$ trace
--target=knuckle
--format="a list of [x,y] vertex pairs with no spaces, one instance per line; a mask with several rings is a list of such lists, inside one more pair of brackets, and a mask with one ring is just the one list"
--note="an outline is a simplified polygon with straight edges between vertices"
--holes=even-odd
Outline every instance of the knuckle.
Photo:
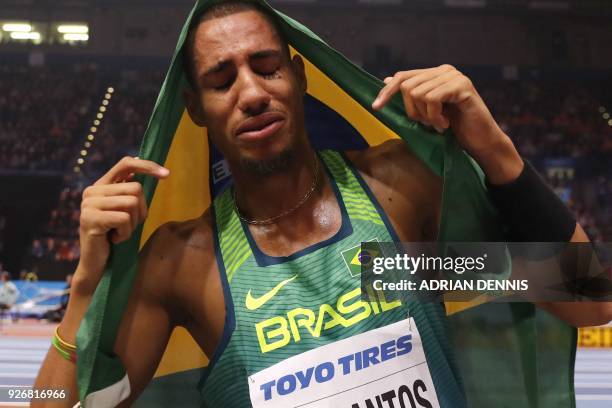
[[144,194],[144,190],[142,184],[135,182],[135,190],[138,195],[142,195]]
[[127,212],[121,212],[118,218],[119,218],[119,222],[124,225],[127,224],[131,224],[131,215]]
[[416,88],[409,91],[410,96],[411,96],[416,99],[421,98],[421,94]]
[[129,192],[129,194],[134,195],[139,195],[143,193],[143,189],[141,184],[137,182],[129,182],[131,183],[126,183],[126,187],[128,188]]
[[93,194],[93,187],[91,186],[87,186],[83,191],[82,196],[84,200]]
[[453,65],[447,64],[443,64],[439,66],[441,67],[439,68],[441,68],[447,71],[455,70],[455,67]]
[[132,162],[133,158],[129,156],[124,156],[124,157],[120,159],[119,163],[123,165],[128,165]]
[[131,208],[136,207],[139,205],[139,201],[138,197],[134,196],[126,196],[125,198],[126,206]]

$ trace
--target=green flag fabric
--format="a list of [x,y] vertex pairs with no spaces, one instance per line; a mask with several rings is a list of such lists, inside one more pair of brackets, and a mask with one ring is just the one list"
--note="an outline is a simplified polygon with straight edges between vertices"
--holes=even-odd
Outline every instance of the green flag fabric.
[[[138,267],[138,253],[154,231],[165,222],[186,220],[201,215],[229,177],[224,174],[222,157],[209,143],[206,130],[195,126],[186,113],[182,93],[187,84],[181,61],[181,55],[191,18],[219,1],[199,0],[187,18],[143,140],[139,157],[163,164],[171,170],[171,178],[158,182],[150,177],[141,179],[150,209],[146,223],[138,228],[129,241],[113,247],[111,258],[77,335],[78,353],[77,371],[80,401],[87,408],[112,406],[129,395],[130,389],[124,365],[112,350]],[[443,241],[503,241],[502,224],[488,200],[482,172],[472,159],[458,146],[449,131],[444,136],[430,132],[406,117],[401,97],[396,97],[378,113],[369,107],[384,83],[353,64],[304,26],[261,1],[252,0],[276,17],[293,51],[305,59],[308,87],[306,101],[306,124],[319,127],[308,129],[314,147],[339,149],[364,148],[398,137],[435,173],[443,178],[444,188],[439,239]],[[497,304],[466,305],[459,309],[448,304],[450,331],[469,406],[480,407],[574,407],[573,382],[573,364],[576,340],[576,331],[529,304]],[[177,330],[173,335],[155,378],[138,401],[136,406],[197,406],[201,404],[195,386],[208,360],[186,334]]]

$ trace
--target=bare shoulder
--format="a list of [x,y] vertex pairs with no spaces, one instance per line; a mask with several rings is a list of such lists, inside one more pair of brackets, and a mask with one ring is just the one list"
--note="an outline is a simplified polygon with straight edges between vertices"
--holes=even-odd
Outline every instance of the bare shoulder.
[[[148,240],[141,253],[140,260],[140,274],[144,289],[149,295],[166,304],[178,305],[175,301],[189,284],[193,284],[195,275],[202,279],[216,270],[212,220],[210,208],[201,216],[195,219],[179,222],[169,222],[159,227]],[[182,311],[176,310],[176,315],[182,315]]]
[[434,239],[436,235],[442,192],[442,180],[426,166],[408,147],[402,140],[390,140],[380,145],[360,151],[350,151],[345,153],[358,170],[388,216],[402,240],[425,240]]
[[402,140],[393,139],[374,147],[359,151],[350,151],[346,153],[349,158],[360,172],[366,177],[401,190],[408,189],[411,194],[415,194],[415,189],[437,200],[441,190],[442,180],[422,162],[409,148]]

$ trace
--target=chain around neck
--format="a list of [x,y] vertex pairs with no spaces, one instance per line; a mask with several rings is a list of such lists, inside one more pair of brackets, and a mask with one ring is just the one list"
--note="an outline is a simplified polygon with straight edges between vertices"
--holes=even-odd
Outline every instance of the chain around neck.
[[319,181],[319,163],[315,154],[314,167],[315,167],[313,181],[309,189],[296,205],[289,209],[284,211],[277,215],[269,218],[259,220],[246,218],[240,211],[237,204],[235,187],[233,190],[233,202],[235,211],[240,220],[251,225],[268,225],[272,224],[279,219],[292,213],[303,206],[317,188]]

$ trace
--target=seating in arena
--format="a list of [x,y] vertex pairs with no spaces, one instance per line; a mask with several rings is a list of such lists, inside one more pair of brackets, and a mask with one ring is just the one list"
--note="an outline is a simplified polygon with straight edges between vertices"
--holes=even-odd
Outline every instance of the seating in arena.
[[[26,67],[18,65],[0,65],[0,171],[34,172],[39,171],[58,172],[64,175],[64,186],[53,199],[56,203],[36,232],[24,252],[23,272],[35,270],[44,278],[45,272],[40,266],[50,261],[66,265],[65,274],[69,273],[79,255],[78,234],[79,207],[83,187],[95,180],[119,158],[125,155],[137,155],[138,147],[163,79],[163,69],[118,70],[101,68],[95,63],[79,63],[58,67]],[[514,139],[523,155],[533,161],[560,196],[573,208],[579,221],[593,240],[606,240],[612,238],[609,210],[612,203],[612,183],[607,181],[610,175],[606,162],[612,155],[612,127],[602,117],[600,110],[604,96],[599,88],[583,84],[571,86],[562,82],[491,80],[486,79],[477,85],[494,115],[505,131]],[[92,140],[86,139],[108,86],[113,86],[114,94]],[[0,212],[0,255],[8,256],[2,252],[4,221]],[[77,174],[73,170],[79,158],[84,159]],[[79,154],[87,141],[87,156]]]

